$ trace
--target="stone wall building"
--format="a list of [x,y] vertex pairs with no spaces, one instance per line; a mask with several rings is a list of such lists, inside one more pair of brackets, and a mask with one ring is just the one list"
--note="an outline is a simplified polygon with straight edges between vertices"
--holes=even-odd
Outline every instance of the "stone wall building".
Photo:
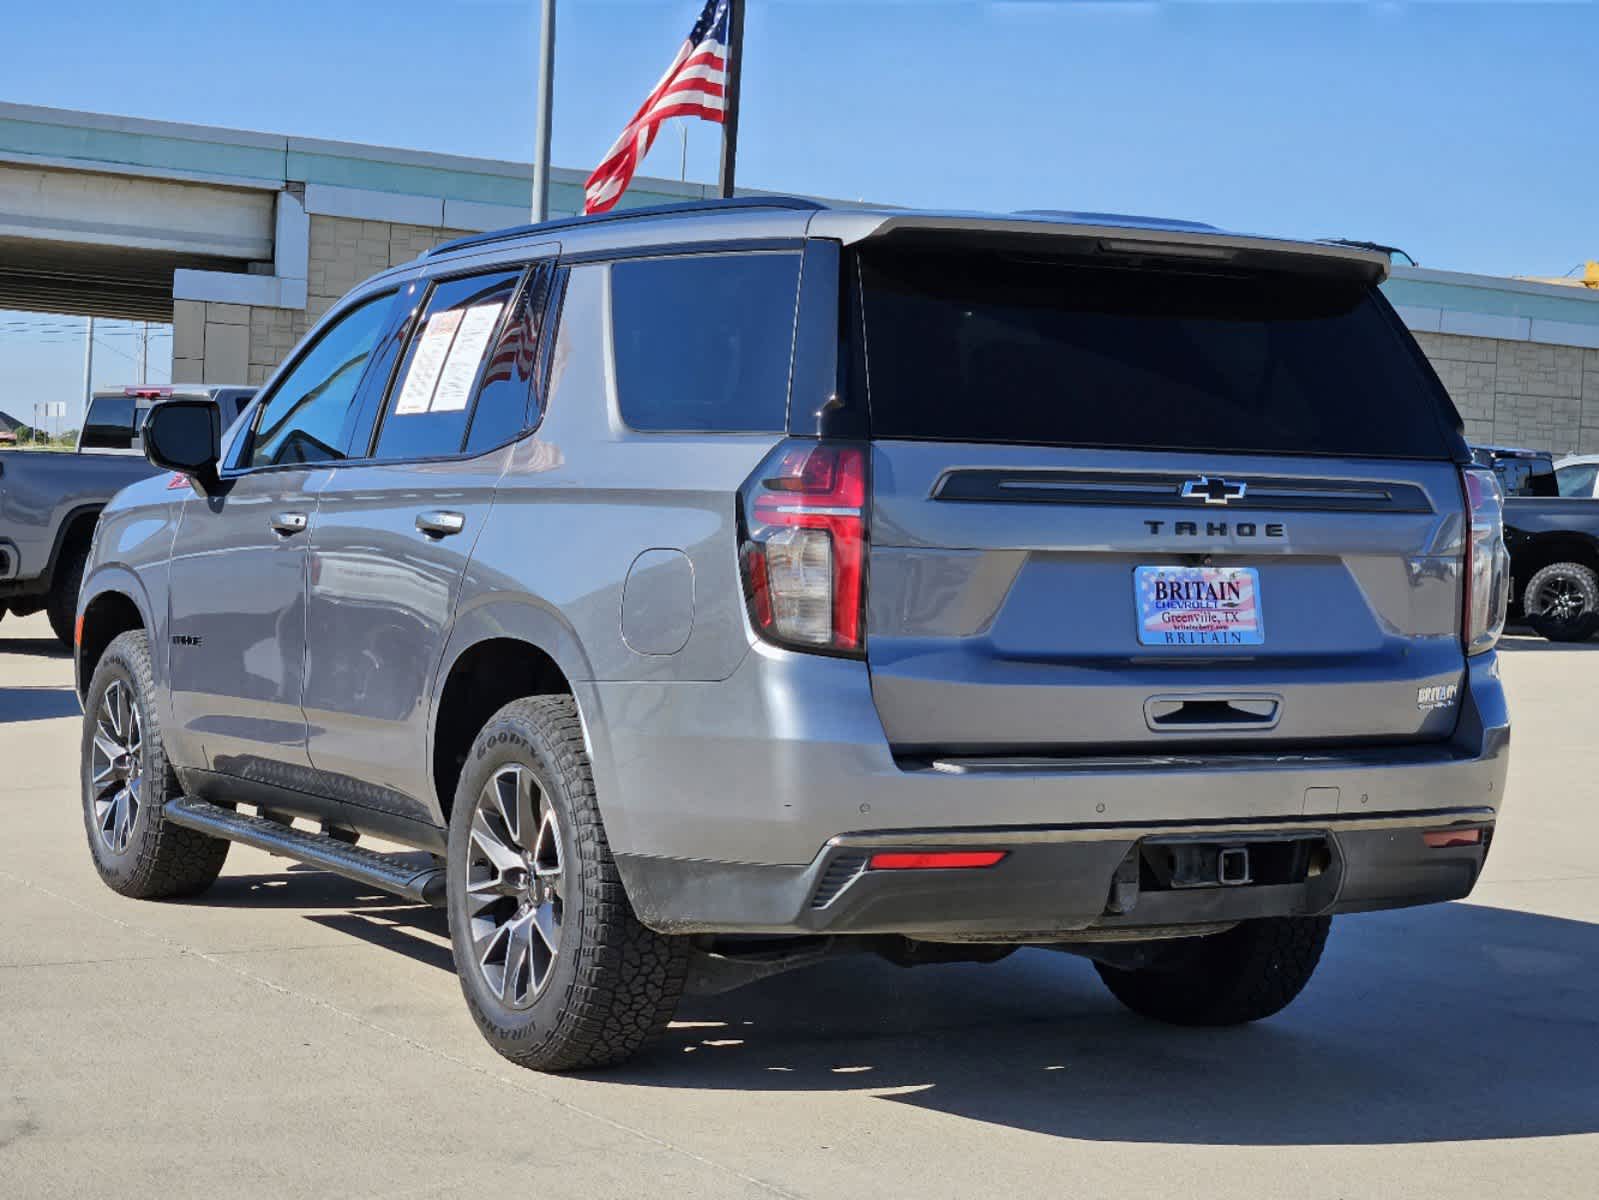
[[1385,291],[1423,348],[1450,393],[1465,422],[1468,441],[1549,450],[1558,454],[1599,452],[1599,289],[1395,266]]

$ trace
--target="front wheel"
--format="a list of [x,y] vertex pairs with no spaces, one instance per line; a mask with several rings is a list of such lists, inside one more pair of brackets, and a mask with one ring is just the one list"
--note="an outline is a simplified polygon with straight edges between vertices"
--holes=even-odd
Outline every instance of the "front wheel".
[[171,823],[162,813],[166,800],[178,794],[176,776],[167,762],[155,707],[151,664],[145,632],[136,629],[115,637],[98,662],[85,698],[81,751],[83,817],[94,864],[105,883],[120,894],[136,898],[161,898],[193,895],[212,885],[222,868],[231,843]]
[[611,1065],[626,1060],[667,1026],[683,990],[690,950],[685,940],[658,935],[638,922],[617,872],[600,815],[576,706],[569,696],[540,696],[514,701],[493,716],[472,744],[451,812],[447,866],[447,902],[453,952],[466,1002],[483,1036],[505,1059],[534,1070],[557,1071]]
[[1523,593],[1523,612],[1528,624],[1539,634],[1548,640],[1564,642],[1587,641],[1599,628],[1599,578],[1592,569],[1579,563],[1561,562],[1544,567],[1529,579]]
[[1306,986],[1320,959],[1330,927],[1331,917],[1283,918],[1248,920],[1225,932],[1176,944],[1166,960],[1131,971],[1096,962],[1096,968],[1108,988],[1126,1007],[1143,1016],[1173,1024],[1192,1026],[1220,1026],[1242,1024],[1268,1017],[1284,1009]]

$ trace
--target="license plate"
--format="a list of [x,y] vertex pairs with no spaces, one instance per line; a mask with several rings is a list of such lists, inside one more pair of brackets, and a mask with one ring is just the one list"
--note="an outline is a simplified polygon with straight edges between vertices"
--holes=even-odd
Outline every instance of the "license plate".
[[1254,567],[1199,567],[1146,565],[1135,569],[1135,599],[1139,621],[1138,632],[1140,644],[1158,646],[1207,646],[1264,644],[1258,572]]

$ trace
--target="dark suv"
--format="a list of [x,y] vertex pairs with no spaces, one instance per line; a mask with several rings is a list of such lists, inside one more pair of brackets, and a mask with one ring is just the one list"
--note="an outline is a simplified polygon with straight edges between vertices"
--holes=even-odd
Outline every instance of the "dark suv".
[[[221,440],[214,405],[173,400],[152,413],[146,450],[175,475],[130,487],[106,510],[82,594],[83,812],[95,865],[118,892],[154,898],[203,890],[238,839],[446,908],[465,997],[485,1036],[511,1060],[549,1070],[618,1061],[665,1025],[686,983],[717,988],[836,952],[871,950],[907,963],[993,959],[1030,944],[1088,956],[1116,996],[1141,1014],[1194,1025],[1246,1022],[1280,1010],[1310,979],[1334,915],[1464,897],[1479,876],[1503,795],[1509,727],[1495,656],[1507,584],[1497,484],[1470,460],[1448,397],[1378,289],[1387,257],[1357,248],[1240,236],[1186,223],[1058,214],[997,217],[823,208],[768,198],[568,221],[462,240],[362,285],[332,310],[264,389],[253,419]],[[440,861],[350,844],[368,834],[421,849]]]

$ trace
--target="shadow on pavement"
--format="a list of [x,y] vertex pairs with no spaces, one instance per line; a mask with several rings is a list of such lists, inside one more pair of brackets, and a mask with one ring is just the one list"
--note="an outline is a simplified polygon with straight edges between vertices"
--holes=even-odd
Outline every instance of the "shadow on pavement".
[[0,723],[20,722],[79,716],[82,711],[78,697],[73,687],[37,686],[0,687]]
[[[448,922],[443,910],[407,901],[310,866],[286,865],[282,874],[246,875],[223,874],[208,891],[177,903],[206,907],[324,909],[330,911],[307,913],[304,919],[454,974],[453,956],[448,946]],[[423,861],[430,856],[420,853],[414,856]],[[429,938],[445,940],[444,946]]]
[[1339,920],[1317,976],[1296,1004],[1272,1021],[1229,1030],[1182,1030],[1143,1021],[1120,1009],[1084,960],[1048,951],[1025,950],[997,965],[900,968],[864,957],[839,960],[718,997],[686,1000],[660,1049],[634,1065],[596,1079],[666,1088],[891,1092],[881,1098],[978,1121],[1069,1138],[1216,1145],[1379,1144],[1530,1137],[1599,1131],[1599,925],[1459,903]]
[[71,659],[71,651],[64,647],[53,637],[46,638],[0,638],[0,654],[12,654],[35,657]]
[[[1373,1145],[1599,1133],[1599,925],[1465,903],[1336,920],[1319,973],[1298,1001],[1277,1018],[1235,1030],[1175,1029],[1136,1018],[1116,1005],[1086,960],[1045,950],[1023,950],[999,964],[900,968],[867,955],[844,957],[714,998],[687,997],[662,1043],[631,1065],[591,1077],[602,1083],[661,1088],[860,1093],[976,1121],[1062,1137],[1108,1141],[1222,1145]],[[280,875],[226,876],[195,904],[319,908],[305,919],[442,970],[453,970],[443,911],[400,902],[329,874],[296,867]]]

